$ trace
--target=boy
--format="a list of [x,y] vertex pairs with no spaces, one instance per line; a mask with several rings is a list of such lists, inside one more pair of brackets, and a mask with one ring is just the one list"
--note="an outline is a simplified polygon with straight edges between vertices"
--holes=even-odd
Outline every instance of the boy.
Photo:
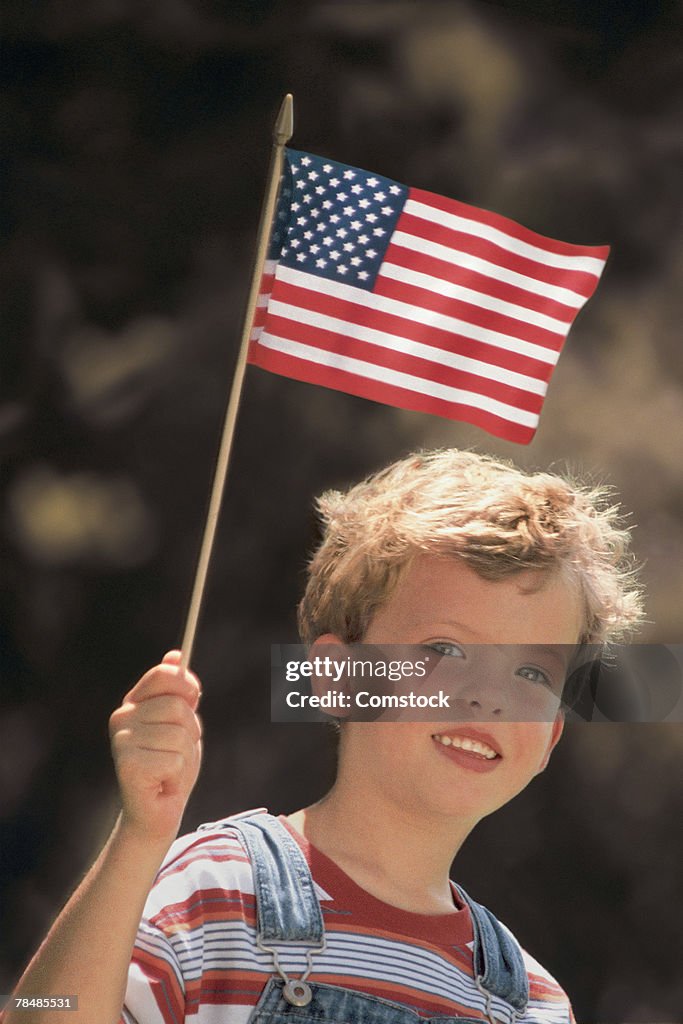
[[[301,637],[315,653],[329,643],[417,644],[446,659],[468,659],[471,645],[506,645],[506,674],[486,674],[458,693],[463,714],[453,721],[347,722],[341,728],[338,773],[334,787],[319,803],[278,819],[256,812],[203,827],[178,841],[167,854],[200,766],[199,681],[177,670],[177,652],[142,677],[110,719],[112,742],[123,811],[101,856],[63,912],[24,977],[16,994],[79,993],[78,1019],[90,1022],[244,1022],[257,1020],[378,1024],[436,1018],[441,1022],[570,1022],[571,1012],[566,995],[497,920],[448,879],[453,858],[476,823],[518,793],[546,765],[563,729],[561,713],[531,722],[517,722],[513,702],[517,687],[557,689],[558,651],[619,636],[638,622],[642,604],[625,556],[629,538],[601,497],[548,474],[527,475],[487,457],[453,450],[409,456],[345,493],[327,493],[319,502],[325,534],[312,560],[299,618]],[[6,1023],[49,1020],[47,1011],[7,1014]]]

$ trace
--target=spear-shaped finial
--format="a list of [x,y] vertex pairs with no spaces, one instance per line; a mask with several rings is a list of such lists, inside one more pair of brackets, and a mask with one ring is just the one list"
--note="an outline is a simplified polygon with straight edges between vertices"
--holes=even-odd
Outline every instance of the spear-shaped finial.
[[277,145],[284,146],[292,136],[294,131],[293,116],[293,98],[290,92],[284,98],[278,115],[274,129],[274,141]]

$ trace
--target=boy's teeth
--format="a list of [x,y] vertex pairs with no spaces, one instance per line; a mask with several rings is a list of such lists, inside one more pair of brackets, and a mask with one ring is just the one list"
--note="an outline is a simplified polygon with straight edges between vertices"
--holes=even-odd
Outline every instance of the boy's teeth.
[[498,756],[496,752],[486,744],[480,741],[465,737],[451,736],[443,736],[438,734],[433,737],[444,746],[452,746],[476,753],[488,759],[493,759]]

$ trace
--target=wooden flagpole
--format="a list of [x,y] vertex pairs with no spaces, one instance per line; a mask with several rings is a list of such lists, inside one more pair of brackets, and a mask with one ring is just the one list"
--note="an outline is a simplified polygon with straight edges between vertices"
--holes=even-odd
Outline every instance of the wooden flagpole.
[[272,154],[267,187],[260,219],[254,268],[245,316],[239,352],[233,379],[214,476],[207,516],[182,643],[180,666],[182,672],[188,667],[192,653],[199,614],[215,537],[234,434],[236,420],[246,367],[250,337],[270,235],[284,159],[284,147],[293,134],[293,97],[287,93],[282,103],[274,129]]

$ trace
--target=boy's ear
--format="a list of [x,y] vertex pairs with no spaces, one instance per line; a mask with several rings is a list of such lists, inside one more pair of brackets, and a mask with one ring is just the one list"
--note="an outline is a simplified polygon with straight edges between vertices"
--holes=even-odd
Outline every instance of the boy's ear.
[[[339,667],[346,664],[351,652],[345,643],[335,634],[328,633],[320,636],[311,644],[308,654],[309,661],[313,661],[317,657],[321,659],[329,658],[336,665],[330,665],[331,674],[326,673],[324,664],[319,672],[315,673],[311,676],[311,690],[314,695],[321,697],[331,691],[352,696],[352,687],[347,673],[340,674]],[[343,707],[337,706],[332,713],[333,717],[341,719],[349,716],[349,710]]]
[[551,734],[546,751],[536,774],[540,774],[548,765],[552,751],[558,743],[563,731],[564,725],[564,715],[561,711],[554,720]]

